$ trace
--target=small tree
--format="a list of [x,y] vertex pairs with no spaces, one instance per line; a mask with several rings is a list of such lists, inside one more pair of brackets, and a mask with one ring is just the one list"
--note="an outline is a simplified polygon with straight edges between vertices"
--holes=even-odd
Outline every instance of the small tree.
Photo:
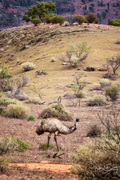
[[69,45],[69,49],[70,50],[66,51],[65,55],[61,55],[61,57],[59,57],[59,60],[63,61],[64,63],[68,63],[71,65],[69,66],[75,68],[79,66],[81,62],[83,62],[87,57],[90,50],[90,47],[87,46],[87,42],[83,42],[81,43],[73,45],[75,44],[73,44]]
[[115,76],[116,72],[120,66],[120,53],[115,57],[110,58],[112,59],[107,59],[108,70],[110,66],[111,69],[112,68],[113,73]]
[[74,92],[75,97],[78,99],[79,107],[80,105],[80,99],[84,97],[84,95],[82,91],[85,86],[86,86],[85,82],[84,82],[80,79],[85,75],[83,74],[85,73],[81,72],[74,76],[75,78],[74,83],[75,81],[75,84],[71,86],[71,87]]
[[55,3],[54,3],[50,1],[51,2],[40,2],[42,3],[38,2],[37,3],[35,6],[31,6],[30,9],[29,7],[27,11],[25,11],[25,15],[23,16],[23,20],[25,20],[27,22],[31,21],[31,19],[35,18],[39,18],[42,22],[43,18],[44,17],[51,12],[55,10]]
[[89,24],[90,23],[96,22],[97,24],[98,20],[97,16],[93,13],[89,13],[86,17],[86,18]]
[[34,18],[30,21],[36,26],[42,22],[39,18]]

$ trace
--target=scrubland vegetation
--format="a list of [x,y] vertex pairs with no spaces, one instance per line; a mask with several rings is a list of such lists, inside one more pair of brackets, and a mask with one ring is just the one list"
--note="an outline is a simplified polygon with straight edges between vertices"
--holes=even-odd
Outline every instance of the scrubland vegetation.
[[[54,117],[64,121],[69,124],[75,117],[80,117],[80,122],[75,135],[69,136],[65,145],[65,140],[61,139],[61,150],[65,155],[65,161],[71,163],[69,157],[72,151],[71,157],[73,164],[73,173],[77,174],[77,178],[86,179],[116,179],[120,177],[120,169],[119,165],[120,153],[120,124],[119,120],[120,86],[119,80],[120,70],[119,43],[117,43],[119,38],[119,31],[115,32],[108,29],[103,29],[98,25],[85,24],[80,22],[83,17],[79,16],[74,16],[79,19],[77,26],[64,26],[48,24],[41,24],[36,26],[32,25],[21,28],[8,30],[1,32],[2,42],[0,52],[1,59],[0,70],[0,116],[2,120],[1,126],[0,152],[3,158],[3,154],[12,153],[14,158],[16,151],[23,151],[29,149],[32,161],[42,159],[45,154],[46,146],[44,138],[35,136],[35,126],[41,119]],[[0,173],[2,173],[2,168],[7,163],[0,157]],[[30,142],[33,147],[29,146],[26,142]],[[51,151],[54,151],[54,146],[51,145]],[[49,19],[55,17],[53,14]],[[23,157],[27,158],[26,153]],[[19,57],[20,61],[16,61]],[[36,150],[37,155],[34,154]]]

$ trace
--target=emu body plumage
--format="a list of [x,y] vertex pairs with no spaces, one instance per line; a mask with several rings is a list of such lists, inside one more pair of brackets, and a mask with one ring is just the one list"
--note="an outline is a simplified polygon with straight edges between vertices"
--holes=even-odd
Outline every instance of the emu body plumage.
[[74,126],[69,127],[63,124],[60,120],[56,119],[52,118],[54,119],[45,119],[41,120],[39,125],[38,126],[36,130],[36,132],[38,135],[42,135],[44,132],[48,132],[49,133],[48,137],[48,141],[47,148],[49,147],[49,143],[51,135],[52,134],[54,133],[54,140],[55,140],[58,151],[59,151],[59,147],[58,147],[56,135],[57,137],[60,134],[69,134],[73,132],[77,129],[77,122],[79,122],[79,119],[76,118],[76,120]]

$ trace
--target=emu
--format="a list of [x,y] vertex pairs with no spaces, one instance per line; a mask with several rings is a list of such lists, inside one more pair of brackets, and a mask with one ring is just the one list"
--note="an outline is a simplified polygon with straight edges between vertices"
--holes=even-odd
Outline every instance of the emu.
[[79,122],[79,120],[77,117],[75,123],[73,126],[69,127],[65,125],[59,120],[54,118],[55,119],[51,119],[47,118],[49,119],[44,119],[40,121],[40,123],[36,129],[36,133],[39,135],[41,135],[45,132],[49,132],[48,138],[47,149],[49,148],[49,144],[50,140],[52,134],[54,133],[54,138],[57,148],[58,152],[59,151],[59,147],[57,141],[57,137],[55,136],[58,136],[60,134],[66,134],[64,135],[72,133],[77,129],[77,122]]

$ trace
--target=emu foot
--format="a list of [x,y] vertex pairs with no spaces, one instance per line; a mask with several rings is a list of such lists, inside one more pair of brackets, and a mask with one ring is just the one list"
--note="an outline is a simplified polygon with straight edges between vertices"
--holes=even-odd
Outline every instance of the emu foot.
[[61,153],[61,155],[58,151],[57,153],[51,153],[47,154],[47,158],[60,158],[58,159],[63,158],[61,156],[65,153]]
[[61,156],[65,153],[61,153],[61,155],[58,151],[58,153],[53,154],[53,158],[57,158],[55,157],[59,158],[63,158]]

